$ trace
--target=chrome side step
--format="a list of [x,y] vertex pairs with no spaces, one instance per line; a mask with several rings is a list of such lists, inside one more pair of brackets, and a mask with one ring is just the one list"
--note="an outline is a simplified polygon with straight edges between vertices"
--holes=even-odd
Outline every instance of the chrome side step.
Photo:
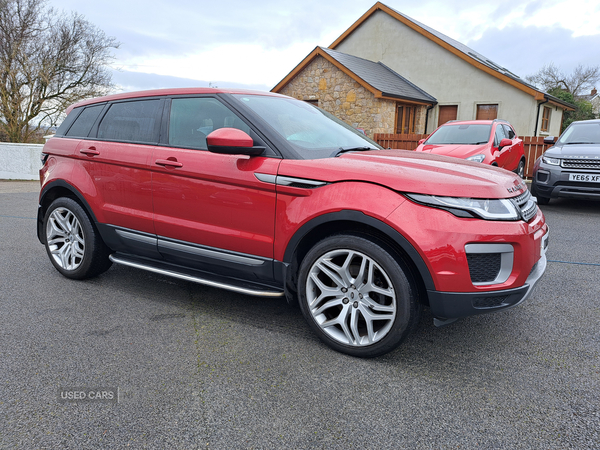
[[285,293],[281,290],[267,286],[255,284],[236,279],[230,279],[223,276],[215,275],[162,262],[133,257],[128,255],[112,254],[109,257],[112,262],[180,279],[235,292],[247,295],[267,297],[282,297]]

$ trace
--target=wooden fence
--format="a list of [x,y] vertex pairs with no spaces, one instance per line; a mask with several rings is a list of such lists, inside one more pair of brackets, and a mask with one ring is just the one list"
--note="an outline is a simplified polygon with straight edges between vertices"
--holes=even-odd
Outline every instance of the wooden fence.
[[532,177],[533,173],[533,167],[536,161],[552,144],[544,144],[544,137],[522,136],[518,137],[523,140],[524,148],[524,152],[526,160],[526,167],[525,174],[528,178]]
[[410,150],[414,150],[417,148],[419,140],[427,138],[429,134],[394,134],[374,133],[374,140],[380,145],[385,148]]
[[[415,150],[418,145],[419,140],[427,138],[428,134],[392,134],[376,133],[373,138],[378,144],[385,148],[411,150]],[[544,137],[522,136],[518,137],[523,140],[524,148],[524,152],[526,160],[526,168],[525,173],[526,177],[531,177],[533,173],[533,167],[536,160],[551,145],[543,143]]]

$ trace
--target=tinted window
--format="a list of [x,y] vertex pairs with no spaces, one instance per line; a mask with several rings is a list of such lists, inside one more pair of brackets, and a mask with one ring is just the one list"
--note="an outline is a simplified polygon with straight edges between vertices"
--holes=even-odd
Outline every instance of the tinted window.
[[471,145],[482,144],[488,142],[490,138],[491,129],[491,125],[477,124],[458,124],[454,125],[445,125],[441,127],[436,131],[427,139],[426,143],[435,145],[442,144],[456,144]]
[[112,105],[102,120],[98,130],[98,139],[145,143],[157,143],[158,141],[161,112],[161,100],[145,100],[116,103]]
[[181,98],[172,100],[169,124],[169,145],[180,147],[200,149],[207,149],[206,136],[216,129],[223,128],[237,128],[249,134],[250,129],[238,116],[214,98]]
[[77,118],[66,134],[66,136],[73,137],[87,137],[93,125],[104,107],[104,104],[92,106],[85,108]]
[[66,132],[73,123],[82,110],[82,108],[76,108],[71,111],[63,121],[57,129],[55,135],[58,136],[64,136]]

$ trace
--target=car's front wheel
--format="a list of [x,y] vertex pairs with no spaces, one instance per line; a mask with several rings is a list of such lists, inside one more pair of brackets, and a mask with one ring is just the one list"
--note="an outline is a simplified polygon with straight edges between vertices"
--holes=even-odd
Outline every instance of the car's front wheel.
[[531,187],[531,194],[537,199],[537,203],[540,205],[548,205],[550,201],[550,198],[548,197],[541,196],[536,188],[535,181],[533,181]]
[[322,240],[311,249],[301,263],[298,280],[299,303],[305,317],[320,339],[333,349],[356,357],[375,357],[393,350],[404,340],[418,320],[420,308],[409,273],[391,253],[377,243],[360,236],[346,235],[335,235]]
[[53,201],[46,212],[43,227],[45,235],[45,246],[49,257],[55,268],[65,276],[74,279],[83,279],[92,277],[104,272],[112,265],[108,257],[110,252],[102,240],[84,209],[75,201],[70,198],[62,197]]
[[525,161],[521,159],[517,168],[516,173],[520,178],[524,179],[525,177]]

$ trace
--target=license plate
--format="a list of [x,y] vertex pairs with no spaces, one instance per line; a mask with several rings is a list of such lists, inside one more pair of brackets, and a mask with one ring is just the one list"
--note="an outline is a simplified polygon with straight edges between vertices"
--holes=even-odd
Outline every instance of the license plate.
[[569,174],[569,181],[588,182],[600,183],[600,175],[588,174],[571,174],[573,173]]

